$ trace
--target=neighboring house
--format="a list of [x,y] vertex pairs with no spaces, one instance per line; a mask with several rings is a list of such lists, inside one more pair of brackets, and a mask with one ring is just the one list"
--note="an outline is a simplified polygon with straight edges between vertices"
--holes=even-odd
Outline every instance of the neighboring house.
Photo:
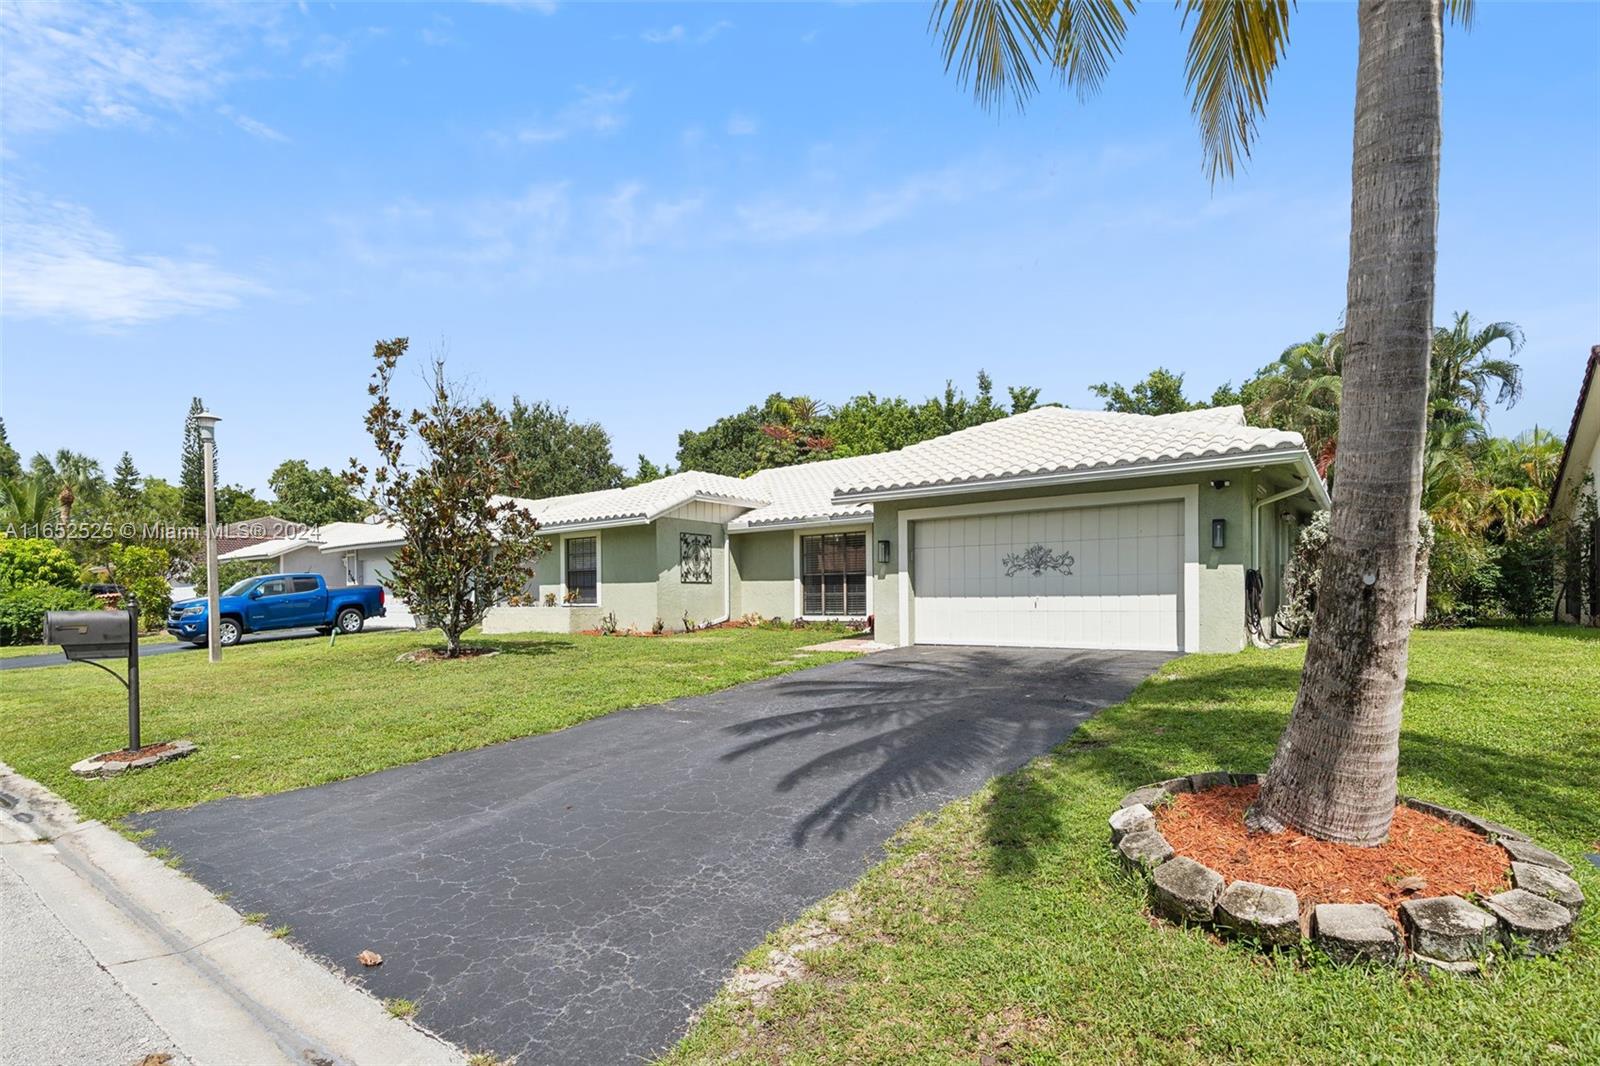
[[1329,500],[1299,434],[1247,426],[1238,406],[1156,417],[1048,407],[883,454],[766,470],[742,479],[689,471],[630,488],[521,501],[551,543],[522,606],[496,606],[485,621],[485,632],[577,632],[613,614],[619,627],[647,630],[658,620],[669,629],[743,616],[819,619],[875,619],[877,639],[889,643],[1233,651],[1246,644],[1245,571],[1256,567],[1265,576],[1264,618],[1276,609],[1282,570],[1300,524]]
[[[366,584],[382,585],[388,590],[388,568],[395,550],[404,540],[399,526],[381,522],[335,522],[317,526],[300,527],[286,536],[247,545],[219,555],[219,562],[259,562],[278,573],[319,573],[331,587]],[[386,624],[413,625],[414,621],[406,604],[390,591],[386,595]]]
[[270,515],[223,525],[218,528],[218,551],[220,555],[271,540],[291,537],[305,530],[307,526]]
[[[1574,537],[1587,539],[1586,565],[1577,572],[1558,574],[1556,618],[1593,625],[1600,624],[1600,556],[1600,521],[1595,517],[1594,500],[1600,478],[1600,344],[1591,349],[1551,497],[1547,517],[1559,545]],[[1587,529],[1572,529],[1575,516]]]

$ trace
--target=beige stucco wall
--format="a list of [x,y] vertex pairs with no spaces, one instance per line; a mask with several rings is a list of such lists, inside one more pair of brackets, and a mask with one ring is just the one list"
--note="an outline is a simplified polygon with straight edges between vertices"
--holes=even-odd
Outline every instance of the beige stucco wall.
[[[727,602],[724,593],[727,577],[727,530],[717,522],[676,517],[663,517],[654,524],[657,546],[657,615],[668,629],[683,629],[685,616],[697,625],[722,619],[726,613]],[[708,584],[685,584],[682,580],[680,535],[684,533],[709,534],[712,539],[712,581]]]

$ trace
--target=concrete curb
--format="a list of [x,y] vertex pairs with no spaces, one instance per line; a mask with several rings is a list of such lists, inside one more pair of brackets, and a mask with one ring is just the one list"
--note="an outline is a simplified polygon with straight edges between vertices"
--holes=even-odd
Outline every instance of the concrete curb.
[[411,1064],[460,1066],[466,1056],[445,1041],[415,1025],[392,1018],[376,999],[283,941],[248,923],[204,888],[97,821],[83,821],[67,802],[0,762],[0,789],[9,801],[0,810],[0,840],[10,864],[52,912],[196,1066],[248,1063]]

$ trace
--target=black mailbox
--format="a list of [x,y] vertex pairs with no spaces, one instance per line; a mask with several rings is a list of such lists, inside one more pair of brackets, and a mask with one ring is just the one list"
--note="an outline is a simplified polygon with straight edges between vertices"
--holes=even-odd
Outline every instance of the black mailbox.
[[123,610],[101,611],[54,611],[46,613],[44,633],[46,643],[59,645],[69,660],[111,659],[124,659],[128,657],[133,637],[132,614]]

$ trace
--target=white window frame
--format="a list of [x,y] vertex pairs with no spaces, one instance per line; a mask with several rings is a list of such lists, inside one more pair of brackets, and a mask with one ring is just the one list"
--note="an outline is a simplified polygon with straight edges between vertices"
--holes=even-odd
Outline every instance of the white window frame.
[[[859,621],[874,615],[875,557],[875,546],[873,538],[873,527],[869,525],[851,525],[847,526],[811,526],[794,529],[792,544],[793,562],[793,612],[792,617],[806,621],[824,622],[831,621]],[[863,532],[866,538],[865,560],[866,612],[861,615],[815,615],[803,613],[804,600],[801,566],[801,545],[803,536]]]
[[997,502],[968,504],[901,510],[898,515],[899,552],[896,567],[898,590],[899,623],[898,646],[914,645],[914,620],[910,569],[912,553],[910,524],[921,520],[980,515],[1111,506],[1122,504],[1180,500],[1184,509],[1182,584],[1183,633],[1180,651],[1197,652],[1200,646],[1200,597],[1199,484],[1190,484],[1143,489],[1035,497]]
[[[603,538],[601,529],[576,531],[560,534],[558,549],[560,594],[558,596],[558,606],[573,608],[601,607],[603,603],[602,559],[603,547]],[[595,602],[591,604],[567,603],[566,598],[567,591],[566,572],[566,542],[571,539],[584,539],[591,538],[595,541]]]

